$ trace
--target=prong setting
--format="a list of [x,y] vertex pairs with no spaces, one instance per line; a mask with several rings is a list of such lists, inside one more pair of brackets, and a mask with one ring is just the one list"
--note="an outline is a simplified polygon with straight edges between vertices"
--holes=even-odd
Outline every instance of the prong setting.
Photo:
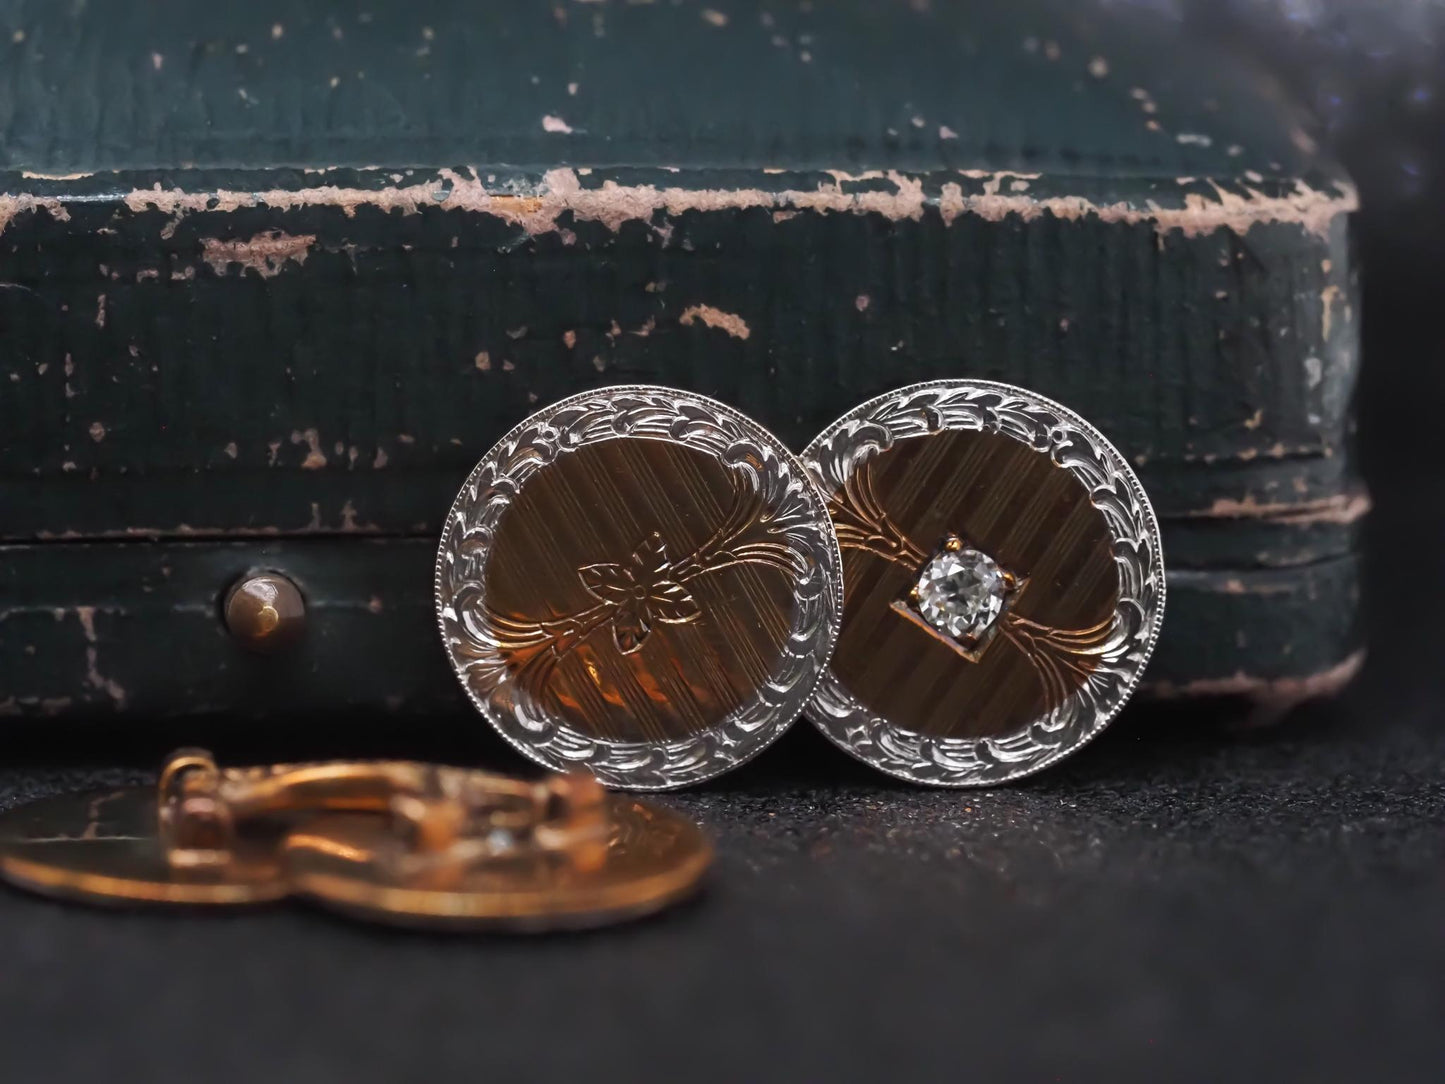
[[949,531],[940,542],[933,555],[919,568],[916,581],[892,608],[969,661],[977,663],[996,634],[1002,620],[1026,581],[957,534]]

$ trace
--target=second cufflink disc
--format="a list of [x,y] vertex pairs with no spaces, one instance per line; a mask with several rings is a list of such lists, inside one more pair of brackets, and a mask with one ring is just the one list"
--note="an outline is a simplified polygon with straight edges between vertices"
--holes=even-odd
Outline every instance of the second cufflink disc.
[[959,379],[912,386],[864,403],[824,430],[802,456],[828,499],[843,555],[847,602],[835,656],[808,708],[808,716],[834,743],[877,769],[916,782],[946,787],[998,784],[1038,771],[1076,750],[1101,731],[1129,698],[1152,651],[1163,616],[1166,584],[1157,520],[1141,485],[1119,452],[1077,413],[1027,390],[1000,383]]

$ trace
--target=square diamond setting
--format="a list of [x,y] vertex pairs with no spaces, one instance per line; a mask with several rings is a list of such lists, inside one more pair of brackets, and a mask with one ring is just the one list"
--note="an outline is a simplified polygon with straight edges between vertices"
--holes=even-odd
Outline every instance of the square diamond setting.
[[893,603],[892,609],[972,662],[977,662],[1000,628],[1002,619],[1027,582],[999,564],[992,556],[950,533],[919,571],[917,579],[904,598]]
[[1007,587],[1003,572],[992,558],[976,549],[963,548],[956,551],[944,548],[923,566],[914,589],[919,615],[938,631],[958,640],[979,640],[1002,613]]

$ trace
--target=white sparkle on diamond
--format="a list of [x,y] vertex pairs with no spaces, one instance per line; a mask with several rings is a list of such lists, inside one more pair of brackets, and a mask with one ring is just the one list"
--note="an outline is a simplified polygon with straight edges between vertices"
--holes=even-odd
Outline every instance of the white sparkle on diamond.
[[941,551],[923,567],[916,585],[918,613],[934,628],[957,640],[972,640],[981,637],[1002,612],[1006,588],[1005,578],[999,566],[986,554],[970,548]]

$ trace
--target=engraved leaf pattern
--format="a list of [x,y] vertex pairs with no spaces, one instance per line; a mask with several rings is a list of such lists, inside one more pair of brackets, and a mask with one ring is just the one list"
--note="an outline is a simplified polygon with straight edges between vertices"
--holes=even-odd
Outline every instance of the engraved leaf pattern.
[[701,609],[691,593],[672,577],[673,568],[667,558],[665,541],[655,532],[637,546],[628,565],[607,563],[588,565],[578,569],[579,577],[585,588],[595,597],[614,608],[612,619],[614,641],[622,654],[631,654],[640,649],[650,632],[653,621],[678,624],[691,622],[701,616]]
[[679,624],[689,622],[701,616],[701,609],[691,594],[679,583],[665,579],[659,579],[653,583],[647,602],[649,610],[657,620],[667,623]]
[[866,460],[844,480],[843,484],[830,501],[830,509],[841,548],[862,550],[910,568],[917,568],[927,561],[929,555],[891,519],[876,495],[872,477],[872,460]]
[[804,454],[835,510],[842,504],[855,518],[839,532],[842,545],[856,544],[891,560],[892,532],[872,515],[871,490],[846,485],[870,458],[900,440],[950,429],[1005,434],[1047,455],[1083,485],[1112,536],[1119,591],[1115,612],[1098,626],[1077,630],[1054,630],[1016,619],[1005,630],[1034,665],[1043,684],[1057,697],[1066,671],[1079,675],[1083,656],[1093,663],[1082,683],[1060,699],[1043,716],[1019,733],[983,739],[937,738],[898,729],[860,703],[830,672],[824,675],[809,704],[808,715],[832,742],[887,772],[912,781],[947,786],[992,785],[1040,770],[1099,733],[1130,694],[1151,654],[1162,620],[1166,590],[1157,523],[1144,491],[1126,463],[1089,424],[1065,408],[1011,386],[984,381],[952,381],[906,388],[868,404],[866,414],[822,435]]
[[[1038,624],[1006,609],[1001,619],[1000,629],[1005,639],[1024,654],[1043,686],[1045,708],[1051,709],[1065,701],[1077,680],[1087,680],[1094,658],[1102,653],[1114,621],[1112,617],[1086,629],[1056,629]],[[915,571],[927,561],[929,555],[891,518],[876,494],[872,476],[873,460],[863,460],[847,477],[829,503],[841,548],[863,551]]]
[[634,581],[628,569],[618,564],[594,564],[578,568],[579,578],[587,590],[601,601],[619,605],[631,599]]
[[[803,708],[836,637],[842,607],[840,558],[818,492],[785,450],[736,411],[704,398],[657,388],[628,387],[578,395],[544,410],[504,437],[469,477],[451,510],[438,553],[436,580],[439,616],[445,645],[469,695],[514,746],[557,771],[585,765],[606,784],[660,790],[701,781],[755,754],[778,734],[778,720],[790,720]],[[646,539],[624,563],[585,565],[577,574],[597,605],[549,620],[517,619],[488,607],[483,583],[487,552],[501,518],[531,475],[572,450],[620,435],[683,443],[713,455],[730,466],[737,484],[733,503],[717,532],[693,552],[671,561]],[[543,687],[558,660],[584,640],[610,626],[613,641],[620,651],[642,647],[653,623],[683,623],[703,616],[686,584],[695,577],[740,563],[770,566],[789,576],[795,602],[788,638],[768,686],[705,732],[667,744],[606,741],[574,730],[540,709],[533,691]],[[645,607],[624,604],[625,571],[636,580],[645,571]]]
[[611,619],[614,640],[618,651],[624,655],[633,654],[640,649],[651,630],[647,610],[641,604],[629,603],[618,608]]

